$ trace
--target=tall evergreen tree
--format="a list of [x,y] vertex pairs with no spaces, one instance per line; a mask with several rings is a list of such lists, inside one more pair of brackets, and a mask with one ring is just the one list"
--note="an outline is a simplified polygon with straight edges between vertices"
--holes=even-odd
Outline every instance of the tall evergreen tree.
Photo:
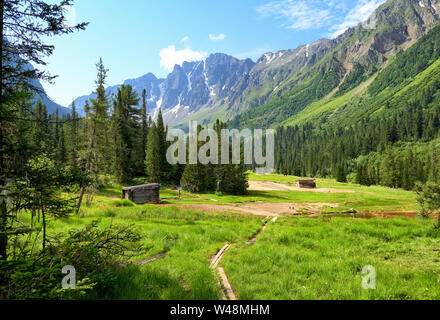
[[397,187],[396,170],[396,164],[391,149],[388,147],[386,150],[385,155],[382,161],[381,166],[381,180],[382,184],[383,184],[390,187]]
[[[35,79],[52,80],[54,77],[43,71],[36,69],[30,71],[26,64],[32,62],[36,65],[45,65],[44,56],[50,56],[53,52],[55,46],[45,44],[44,40],[51,36],[66,34],[79,30],[84,30],[88,23],[82,23],[75,26],[67,26],[65,23],[66,7],[73,5],[73,0],[64,0],[57,3],[49,3],[39,0],[18,1],[14,0],[0,0],[0,7],[0,195],[7,189],[6,182],[17,163],[9,162],[14,158],[9,131],[12,126],[12,121],[16,116],[16,110],[10,106],[25,91],[35,91]],[[7,260],[8,224],[8,210],[4,196],[0,196],[0,260]],[[21,92],[17,92],[17,88],[22,88]]]
[[71,127],[70,125],[70,146],[68,160],[69,158],[69,165],[73,167],[74,168],[78,168],[79,164],[78,162],[79,144],[78,139],[79,141],[79,120],[78,115],[76,111],[76,107],[75,102],[72,102]]
[[65,140],[64,126],[61,126],[59,130],[59,137],[56,151],[57,155],[56,160],[57,160],[57,164],[63,167],[65,167],[67,162],[67,156]]
[[144,89],[142,93],[142,135],[141,140],[142,138],[141,145],[142,149],[141,153],[141,157],[142,163],[145,159],[146,155],[146,151],[148,134],[148,130],[149,126],[148,121],[147,107],[146,96],[146,89]]
[[170,179],[171,165],[167,162],[166,155],[169,144],[166,139],[167,135],[167,130],[165,127],[161,110],[159,110],[156,128],[159,141],[159,151],[158,149],[159,156],[160,180],[168,183]]
[[90,136],[90,140],[94,140],[93,145],[90,150],[93,156],[92,166],[95,173],[101,172],[106,172],[108,169],[108,165],[110,161],[109,153],[107,149],[109,144],[108,137],[107,122],[109,119],[109,110],[110,108],[107,95],[105,90],[105,86],[108,70],[104,66],[102,57],[96,65],[97,70],[96,91],[95,90],[96,98],[91,100],[90,113],[91,114],[92,126]]
[[161,170],[160,144],[158,131],[154,122],[149,129],[148,138],[148,143],[146,152],[145,167],[147,177],[150,183],[158,183],[162,182],[161,177],[162,177]]
[[139,116],[139,110],[133,107],[140,101],[130,85],[126,86],[124,85],[118,89],[118,93],[114,103],[114,113],[112,119],[113,119],[114,149],[114,172],[119,182],[127,184],[137,171],[138,167],[138,158],[141,150],[139,150],[136,137],[137,137],[140,130],[137,120]]
[[[91,100],[92,104],[90,108],[87,104],[87,115],[90,119],[90,125],[87,126],[87,141],[88,147],[85,162],[85,171],[87,174],[91,173],[95,190],[99,183],[98,178],[98,174],[107,172],[110,165],[111,154],[108,152],[109,140],[107,126],[109,108],[107,95],[104,87],[108,71],[104,66],[102,59],[102,57],[96,66],[97,70],[96,91],[96,98]],[[76,210],[78,214],[81,206],[86,187],[84,185],[81,189]]]
[[34,146],[34,152],[37,153],[49,154],[52,148],[53,144],[50,134],[49,125],[49,121],[46,106],[42,104],[41,100],[38,100],[36,104],[34,112],[33,127],[32,138]]

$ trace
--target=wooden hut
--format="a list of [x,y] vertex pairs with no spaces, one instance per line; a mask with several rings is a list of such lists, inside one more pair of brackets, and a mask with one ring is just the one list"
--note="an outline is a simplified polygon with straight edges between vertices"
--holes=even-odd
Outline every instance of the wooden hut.
[[122,189],[122,198],[129,200],[137,204],[153,203],[157,204],[160,203],[160,190],[161,184],[146,184],[144,185],[134,186],[130,187],[126,187]]
[[299,179],[301,180],[296,180],[296,186],[300,188],[316,189],[316,184],[315,179]]

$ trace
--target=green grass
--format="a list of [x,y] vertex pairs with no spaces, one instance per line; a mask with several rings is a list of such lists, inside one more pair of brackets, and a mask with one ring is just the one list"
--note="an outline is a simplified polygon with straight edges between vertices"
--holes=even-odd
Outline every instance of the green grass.
[[220,299],[220,293],[215,276],[209,267],[211,257],[227,243],[235,243],[244,242],[259,230],[264,222],[258,217],[234,214],[220,214],[181,210],[176,207],[160,207],[153,205],[137,205],[125,206],[126,201],[117,201],[110,198],[105,201],[101,195],[101,201],[84,208],[80,216],[75,216],[59,219],[50,219],[48,223],[49,237],[58,234],[64,234],[70,230],[80,228],[94,221],[99,220],[99,226],[132,225],[141,233],[143,238],[142,243],[146,249],[140,256],[131,260],[139,260],[166,252],[166,257],[144,266],[131,266],[119,272],[115,288],[98,297],[93,296],[89,298],[111,299]]
[[126,199],[121,199],[123,200],[113,200],[108,203],[111,205],[117,207],[131,207],[135,205],[134,203]]
[[[222,263],[237,295],[242,299],[438,299],[440,290],[439,253],[440,240],[433,236],[433,221],[418,219],[368,220],[348,218],[328,218],[314,219],[303,217],[286,217],[270,223],[254,245],[244,245],[245,241],[261,230],[264,218],[234,213],[211,213],[178,209],[178,204],[241,204],[259,201],[270,202],[311,202],[339,203],[341,211],[351,207],[361,211],[391,211],[416,210],[414,193],[380,187],[366,187],[358,185],[339,183],[333,180],[317,179],[318,187],[354,191],[354,193],[325,193],[290,191],[252,191],[246,196],[230,196],[214,194],[183,194],[178,200],[178,192],[166,188],[161,191],[161,198],[172,206],[138,205],[120,198],[120,186],[107,187],[101,190],[92,203],[84,206],[80,215],[59,219],[50,219],[48,223],[49,236],[65,233],[72,229],[78,229],[98,219],[100,226],[133,225],[142,234],[145,250],[135,261],[166,252],[166,257],[143,266],[132,265],[118,272],[116,286],[102,295],[89,297],[103,299],[218,299],[220,295],[216,276],[209,267],[211,257],[226,243],[234,243]],[[362,267],[369,264],[375,266],[378,272],[377,291],[363,291],[360,285]],[[293,185],[297,177],[278,175],[258,175],[250,173],[249,179],[259,181],[270,181]]]
[[[367,220],[348,218],[318,219],[296,218],[286,218],[270,224],[254,245],[241,244],[233,247],[228,253],[221,264],[225,269],[236,295],[241,299],[395,299],[440,299],[440,238],[440,232],[433,238],[433,228],[434,222],[430,220],[397,218],[390,220]],[[370,264],[377,272],[376,290],[363,290],[362,285],[362,269]]]
[[322,99],[314,102],[309,105],[301,111],[288,119],[280,125],[284,126],[292,126],[300,124],[305,122],[313,118],[322,116],[323,113],[328,113],[348,102],[359,89],[358,87],[348,92],[341,96],[334,98],[329,99],[327,96]]
[[[267,199],[272,198],[272,202],[284,202],[295,201],[320,203],[318,202],[331,203],[336,203],[341,206],[338,210],[344,210],[348,208],[353,208],[361,212],[378,211],[414,211],[418,209],[415,201],[416,197],[414,192],[407,191],[400,189],[391,189],[386,187],[376,186],[372,186],[368,187],[349,183],[340,183],[333,179],[316,179],[317,187],[351,191],[348,193],[326,193],[286,191],[267,192],[264,198]],[[299,177],[287,176],[273,174],[271,175],[257,175],[251,172],[248,179],[256,181],[270,181],[293,186]]]
[[[159,192],[163,203],[180,205],[185,204],[191,204],[234,205],[247,203],[262,202],[284,203],[289,202],[330,203],[339,205],[338,211],[344,211],[352,208],[362,212],[376,211],[380,212],[387,211],[414,211],[418,210],[415,200],[416,196],[414,192],[407,191],[400,189],[391,189],[386,187],[376,186],[369,187],[348,183],[340,183],[333,179],[316,179],[318,188],[327,188],[332,189],[347,190],[347,193],[322,193],[302,191],[249,191],[248,195],[244,196],[240,196],[222,195],[213,193],[190,194],[183,191],[179,200],[178,196],[178,192],[170,189],[164,188]],[[287,176],[274,174],[266,175],[258,175],[249,171],[249,180],[258,181],[270,181],[295,186],[295,180],[301,177]],[[118,186],[104,188],[95,199],[95,202],[104,207],[109,204],[110,199],[116,201],[121,197],[121,187]]]

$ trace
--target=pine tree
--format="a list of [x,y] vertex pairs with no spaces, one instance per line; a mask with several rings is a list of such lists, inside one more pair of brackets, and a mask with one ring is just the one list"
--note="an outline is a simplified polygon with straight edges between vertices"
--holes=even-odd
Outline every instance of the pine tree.
[[104,85],[105,85],[108,71],[109,70],[104,67],[102,57],[96,66],[97,70],[96,91],[96,98],[91,100],[92,104],[90,108],[92,123],[92,136],[95,141],[93,145],[92,153],[94,157],[93,165],[95,173],[101,172],[102,173],[106,171],[110,162],[108,147],[109,143],[108,138],[108,133],[106,124],[109,119],[109,105],[107,96]]
[[391,187],[396,187],[397,185],[396,170],[396,164],[390,148],[388,147],[386,150],[384,157],[381,164],[381,183],[384,185]]
[[55,151],[59,143],[60,135],[60,125],[59,112],[57,108],[53,116],[53,143],[52,147]]
[[136,172],[138,164],[137,161],[140,151],[137,145],[135,137],[138,135],[137,119],[139,115],[138,109],[132,107],[138,103],[137,93],[133,91],[130,85],[126,86],[124,85],[118,89],[118,93],[114,103],[114,112],[112,118],[113,126],[112,124],[114,139],[114,173],[120,183],[125,183],[129,182]]
[[[91,123],[88,127],[87,138],[88,147],[85,162],[85,171],[87,174],[91,173],[93,178],[93,185],[95,189],[98,187],[98,174],[107,172],[111,162],[111,153],[108,152],[109,140],[107,127],[109,106],[107,97],[104,86],[108,70],[104,67],[102,57],[96,66],[97,67],[96,94],[96,99],[91,99],[92,104],[89,108],[88,104],[86,113],[89,118]],[[81,189],[76,210],[78,214],[80,209],[85,191],[85,185]]]
[[67,166],[66,165],[67,159],[67,155],[65,141],[64,126],[61,126],[59,130],[59,138],[57,147],[56,152],[57,150],[57,164],[63,167]]
[[[204,165],[201,165],[197,160],[197,164],[193,164],[187,163],[184,169],[181,179],[180,183],[182,188],[190,192],[201,192],[208,191],[210,185],[211,185],[210,181],[215,180],[215,176],[210,172],[208,176],[208,167]],[[202,129],[202,128],[199,124],[197,130],[197,137]],[[198,142],[197,147],[197,152],[201,146],[201,142]]]
[[167,150],[169,145],[166,139],[167,131],[165,127],[161,110],[159,110],[157,121],[157,133],[159,141],[159,151],[158,149],[159,156],[160,180],[166,182],[170,182],[170,177],[171,165],[167,161],[166,156]]
[[[14,149],[11,145],[10,130],[13,125],[13,120],[16,116],[16,109],[11,106],[25,91],[36,91],[35,83],[36,79],[50,80],[55,78],[46,72],[37,69],[29,70],[27,63],[32,62],[36,65],[46,65],[42,57],[52,55],[55,46],[46,44],[44,40],[57,35],[68,34],[77,30],[84,30],[88,23],[83,23],[70,27],[65,24],[66,7],[70,6],[73,2],[69,0],[64,0],[54,4],[39,0],[17,1],[9,1],[1,0],[0,6],[0,115],[0,195],[6,188],[6,182],[12,172],[21,171],[14,168],[17,164],[9,161],[16,156],[8,152]],[[3,198],[0,198],[0,260],[7,260],[8,224],[8,209]]]
[[208,190],[207,182],[207,178],[206,167],[200,164],[187,164],[182,175],[181,181],[181,185],[184,190],[191,192],[200,193]]
[[142,138],[141,145],[141,155],[142,165],[146,157],[147,140],[148,136],[148,130],[149,126],[148,121],[147,107],[146,98],[146,89],[144,89],[142,93],[142,133],[141,140]]
[[336,178],[338,182],[345,183],[347,182],[346,169],[346,167],[345,162],[342,162],[338,164],[336,170]]
[[69,140],[70,138],[70,145],[68,161],[70,166],[74,168],[78,168],[79,164],[78,162],[79,144],[78,139],[79,141],[79,122],[78,115],[76,111],[76,107],[75,102],[72,102],[72,113],[71,118],[70,135]]
[[161,168],[160,163],[161,159],[159,151],[160,151],[159,135],[155,123],[153,123],[149,130],[148,137],[148,143],[146,152],[145,167],[147,177],[150,183],[161,183]]
[[49,121],[47,113],[47,109],[45,105],[44,106],[39,98],[35,107],[34,114],[33,125],[32,140],[34,144],[34,153],[40,153],[48,155],[52,148],[53,143],[51,140],[49,128]]

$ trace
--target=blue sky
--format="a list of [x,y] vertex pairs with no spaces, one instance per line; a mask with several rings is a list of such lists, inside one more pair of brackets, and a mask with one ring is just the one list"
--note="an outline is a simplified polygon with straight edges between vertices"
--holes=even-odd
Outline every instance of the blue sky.
[[78,22],[91,22],[86,31],[60,37],[49,38],[48,42],[56,46],[54,55],[47,59],[47,70],[58,76],[54,85],[43,84],[49,96],[58,103],[67,106],[75,97],[93,92],[96,75],[95,65],[101,56],[105,65],[109,70],[107,84],[112,85],[152,72],[158,77],[165,77],[175,64],[187,60],[200,60],[212,53],[221,52],[240,58],[250,58],[255,61],[265,52],[293,48],[323,38],[333,38],[347,28],[365,20],[385,0],[194,0],[76,0],[68,15],[69,23]]

